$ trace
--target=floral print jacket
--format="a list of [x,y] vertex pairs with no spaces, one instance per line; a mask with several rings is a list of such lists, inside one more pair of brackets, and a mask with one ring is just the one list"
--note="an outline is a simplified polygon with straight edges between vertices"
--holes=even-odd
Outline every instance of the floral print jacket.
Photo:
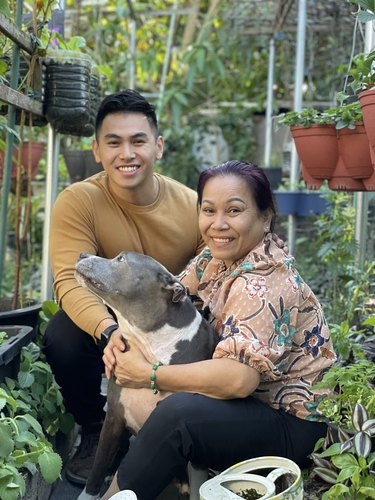
[[220,340],[214,353],[213,358],[227,357],[254,367],[260,374],[260,384],[253,395],[277,409],[283,409],[300,418],[315,420],[320,419],[316,411],[317,404],[327,391],[312,389],[312,385],[321,379],[322,375],[336,360],[327,324],[320,304],[312,291],[299,274],[294,266],[294,259],[275,243],[276,235],[267,234],[259,245],[243,258],[235,262],[227,269],[223,261],[213,258],[208,248],[204,249],[180,275],[181,282],[186,286],[193,301],[200,302],[204,312],[208,311],[210,320],[215,326]]

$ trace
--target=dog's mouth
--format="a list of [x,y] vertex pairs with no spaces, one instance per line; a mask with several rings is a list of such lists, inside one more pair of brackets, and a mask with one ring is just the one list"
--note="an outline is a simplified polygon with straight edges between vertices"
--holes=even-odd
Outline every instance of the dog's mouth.
[[96,280],[83,274],[77,270],[75,272],[75,277],[80,284],[87,287],[87,288],[99,290],[105,290],[103,283]]

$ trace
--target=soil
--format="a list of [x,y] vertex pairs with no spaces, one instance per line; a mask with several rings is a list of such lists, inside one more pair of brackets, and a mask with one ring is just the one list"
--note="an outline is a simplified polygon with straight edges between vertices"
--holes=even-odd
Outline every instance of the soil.
[[255,500],[260,498],[264,495],[258,493],[254,488],[249,488],[251,489],[245,489],[236,494],[246,500]]

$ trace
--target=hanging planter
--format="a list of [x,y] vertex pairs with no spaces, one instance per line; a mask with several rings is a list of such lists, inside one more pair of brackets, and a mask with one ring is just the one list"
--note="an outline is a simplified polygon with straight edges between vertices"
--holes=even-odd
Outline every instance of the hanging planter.
[[375,191],[375,88],[371,88],[362,92],[360,92],[358,96],[362,110],[363,116],[363,120],[365,129],[370,146],[370,153],[373,170],[372,175],[368,178],[364,179],[363,182],[365,186],[367,191]]
[[369,142],[363,123],[356,123],[355,129],[345,128],[338,130],[339,153],[350,176],[355,179],[368,179],[373,173],[373,169],[371,161]]
[[[25,176],[27,171],[30,159],[31,178],[35,178],[40,160],[45,148],[45,143],[36,141],[28,142],[26,141],[22,143],[21,164],[22,169],[21,176]],[[14,146],[13,151],[12,176],[14,178],[18,177],[17,176],[17,168],[18,148]],[[0,150],[0,182],[3,178],[4,162],[4,152]]]
[[64,134],[69,134],[81,136],[88,135],[92,135],[93,131],[90,127],[88,131],[87,125],[90,121],[91,116],[90,99],[90,79],[92,62],[89,56],[78,51],[62,50],[57,50],[53,51],[49,51],[44,61],[47,69],[46,74],[45,105],[45,114],[48,120],[57,132]]
[[317,190],[323,184],[323,180],[331,178],[336,166],[339,152],[338,153],[337,131],[334,124],[314,124],[307,128],[300,126],[292,126],[290,130],[301,162],[302,172],[306,185],[307,189]]
[[69,175],[70,179],[72,183],[83,180],[88,177],[97,173],[103,170],[102,163],[97,163],[93,154],[92,150],[71,150],[67,148],[63,148],[62,152]]

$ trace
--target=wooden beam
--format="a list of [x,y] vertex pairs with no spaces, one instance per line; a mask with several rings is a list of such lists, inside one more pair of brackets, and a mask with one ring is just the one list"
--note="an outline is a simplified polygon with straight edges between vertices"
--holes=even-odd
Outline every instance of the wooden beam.
[[43,103],[27,96],[7,86],[0,82],[0,100],[1,100],[18,108],[31,112],[36,115],[40,116],[44,116],[43,111]]
[[14,42],[18,44],[20,48],[26,51],[30,54],[34,53],[35,47],[29,34],[25,33],[18,29],[16,25],[9,21],[7,17],[0,12],[0,32],[2,33]]

